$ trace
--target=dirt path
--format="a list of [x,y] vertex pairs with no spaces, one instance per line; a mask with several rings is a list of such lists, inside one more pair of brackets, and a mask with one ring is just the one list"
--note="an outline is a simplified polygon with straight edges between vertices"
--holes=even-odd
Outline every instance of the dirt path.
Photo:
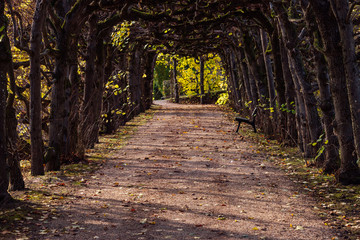
[[87,187],[76,193],[73,200],[61,208],[63,217],[53,220],[50,224],[53,234],[44,235],[44,239],[120,239],[124,240],[151,239],[295,239],[331,239],[334,235],[314,213],[312,203],[306,196],[298,192],[295,185],[280,171],[264,160],[249,143],[243,141],[239,135],[234,133],[235,124],[228,121],[216,106],[178,105],[162,102],[157,102],[163,106],[148,123],[140,128],[125,147],[115,153],[105,166],[88,182]]

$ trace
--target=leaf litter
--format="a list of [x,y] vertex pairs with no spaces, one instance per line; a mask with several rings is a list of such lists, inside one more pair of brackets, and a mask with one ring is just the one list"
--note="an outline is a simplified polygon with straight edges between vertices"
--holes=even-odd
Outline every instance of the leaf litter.
[[[224,111],[220,111],[217,106],[181,105],[161,102],[154,119],[150,120],[154,111],[135,124],[137,129],[125,128],[111,139],[113,151],[107,151],[106,142],[110,138],[102,139],[102,143],[88,153],[90,160],[92,154],[101,159],[89,175],[79,167],[81,174],[68,170],[72,177],[67,180],[61,178],[52,180],[52,192],[44,196],[47,208],[41,218],[37,239],[126,239],[268,239],[338,239],[337,232],[332,230],[317,214],[321,207],[314,208],[315,202],[311,197],[299,189],[299,183],[289,180],[290,173],[295,169],[289,164],[282,164],[281,159],[289,157],[284,154],[280,155],[271,149],[271,145],[267,142],[265,152],[262,144],[257,144],[253,136],[247,136],[242,129],[240,135],[234,133],[235,124],[224,117]],[[29,236],[34,233],[30,228],[28,236],[21,227],[19,237]],[[31,216],[20,217],[21,221],[35,221]],[[279,170],[274,165],[284,166],[286,172]],[[348,217],[334,212],[344,221]],[[314,186],[306,182],[308,189],[313,190]],[[134,134],[129,142],[130,134]]]

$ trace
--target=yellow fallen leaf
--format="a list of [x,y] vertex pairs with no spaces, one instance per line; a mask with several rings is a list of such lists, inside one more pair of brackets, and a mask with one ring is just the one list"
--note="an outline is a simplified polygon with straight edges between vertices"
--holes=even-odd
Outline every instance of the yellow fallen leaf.
[[255,227],[251,230],[260,230],[256,227]]

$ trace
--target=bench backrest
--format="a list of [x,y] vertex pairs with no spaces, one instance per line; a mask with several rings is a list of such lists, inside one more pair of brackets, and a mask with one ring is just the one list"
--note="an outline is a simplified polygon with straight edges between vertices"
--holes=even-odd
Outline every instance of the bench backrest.
[[254,118],[256,116],[257,112],[257,108],[256,106],[252,114],[252,118]]

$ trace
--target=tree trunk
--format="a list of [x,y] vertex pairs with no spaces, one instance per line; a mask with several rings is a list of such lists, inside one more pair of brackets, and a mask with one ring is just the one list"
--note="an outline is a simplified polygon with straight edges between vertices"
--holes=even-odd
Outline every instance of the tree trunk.
[[65,158],[63,158],[63,161],[70,161],[83,158],[83,152],[80,153],[78,150],[78,146],[82,144],[80,141],[79,125],[80,117],[80,95],[79,91],[80,85],[80,77],[78,73],[78,58],[77,54],[78,50],[77,45],[77,40],[73,39],[74,43],[70,45],[73,46],[70,54],[69,79],[69,84],[71,85],[66,88],[66,92],[70,92],[69,99],[69,116],[67,129],[68,133],[68,139],[66,142],[67,145],[66,148]]
[[0,206],[5,203],[11,198],[8,192],[7,192],[9,184],[9,168],[7,162],[7,154],[6,131],[6,114],[7,86],[7,72],[8,58],[6,42],[7,36],[7,19],[4,13],[4,9],[5,1],[0,1],[0,29],[2,29],[0,33],[3,37],[2,41],[0,41]]
[[[317,141],[322,132],[322,128],[319,116],[317,110],[317,106],[315,97],[312,90],[311,84],[303,66],[303,64],[300,51],[296,47],[298,41],[294,26],[289,20],[286,12],[282,5],[274,4],[276,12],[279,14],[279,24],[283,37],[286,42],[286,46],[288,50],[289,59],[292,64],[293,69],[292,73],[293,75],[293,80],[298,80],[299,86],[301,93],[301,97],[303,97],[308,130],[310,137],[310,142],[305,142],[306,145]],[[310,147],[312,148],[308,157],[315,156],[317,148]]]
[[246,62],[244,51],[241,47],[239,50],[239,68],[241,73],[243,77],[245,87],[249,102],[250,101],[251,101],[250,105],[251,105],[253,109],[256,104],[257,96],[254,97],[252,93],[250,81],[249,72]]
[[[302,0],[302,6],[308,28],[310,32],[310,37],[312,44],[312,48],[311,50],[313,54],[315,63],[316,77],[318,83],[320,95],[320,102],[319,106],[323,114],[322,119],[324,127],[326,144],[323,142],[320,144],[324,144],[325,150],[324,152],[325,158],[319,157],[316,160],[316,165],[323,168],[325,173],[334,173],[339,167],[339,154],[338,150],[339,146],[337,138],[334,132],[333,122],[335,118],[334,108],[332,102],[329,84],[328,70],[326,64],[327,64],[324,55],[313,46],[317,43],[319,48],[323,48],[324,46],[320,38],[317,25],[316,26],[315,16],[313,12],[307,12],[308,0]],[[315,38],[317,38],[315,43]]]
[[298,77],[295,73],[294,64],[292,60],[287,51],[287,56],[289,67],[290,72],[292,76],[291,80],[293,80],[296,97],[295,100],[296,108],[296,113],[297,117],[299,120],[299,131],[300,129],[298,136],[301,137],[300,143],[301,141],[302,145],[303,146],[299,149],[303,149],[304,157],[310,157],[314,156],[315,153],[310,150],[310,145],[309,145],[311,141],[308,134],[308,127],[306,115],[305,104],[306,104],[304,98],[303,94],[301,93],[300,84]]
[[[6,110],[6,127],[7,153],[7,162],[9,166],[9,184],[10,182],[9,190],[11,191],[24,189],[25,185],[21,171],[19,161],[18,141],[17,124],[16,111],[14,107],[15,95],[17,91],[17,87],[14,74],[13,65],[12,55],[8,54],[8,74],[10,81],[10,87],[11,91],[8,96]],[[6,53],[11,53],[11,48],[9,40],[5,39],[7,47]]]
[[273,59],[275,79],[275,85],[277,96],[276,94],[278,106],[275,110],[279,118],[277,122],[278,125],[277,130],[280,136],[282,141],[286,142],[288,137],[291,133],[287,131],[286,126],[286,118],[287,112],[281,110],[282,106],[286,106],[286,91],[284,78],[281,58],[281,54],[279,34],[276,27],[275,27],[273,32],[271,36],[271,40],[272,52],[271,52]]
[[74,138],[69,138],[70,134],[74,134],[78,131],[71,133],[69,126],[76,128],[77,111],[79,110],[77,95],[78,79],[77,72],[75,73],[77,66],[76,52],[78,44],[77,40],[81,29],[88,16],[87,7],[91,0],[84,0],[82,1],[66,1],[56,2],[55,7],[57,14],[64,19],[64,25],[59,29],[57,29],[56,38],[57,52],[55,60],[54,84],[52,90],[51,110],[50,115],[49,146],[49,151],[53,153],[46,165],[46,170],[51,171],[59,170],[61,162],[70,156],[72,147],[68,145],[75,141]]
[[177,61],[175,57],[173,57],[173,72],[172,76],[173,80],[173,87],[174,101],[175,103],[179,103],[179,85],[177,79]]
[[[82,114],[81,118],[82,118],[80,130],[81,136],[80,136],[82,144],[81,148],[93,148],[95,143],[98,141],[98,136],[100,128],[100,121],[103,102],[103,98],[105,77],[105,59],[107,59],[107,51],[105,51],[105,47],[103,41],[109,35],[109,31],[105,30],[102,33],[100,37],[99,34],[100,30],[98,27],[97,17],[95,13],[89,20],[90,28],[89,37],[90,41],[88,42],[86,66],[85,71],[85,86],[83,100]],[[83,155],[83,150],[77,154]],[[119,89],[115,89],[115,91],[119,91]]]
[[143,98],[144,104],[145,109],[149,109],[151,107],[153,96],[153,83],[154,69],[156,61],[156,53],[154,52],[147,52],[145,62],[145,75],[146,75],[144,79],[143,78],[145,88],[144,90],[144,94]]
[[235,55],[230,47],[225,47],[227,48],[222,49],[222,53],[221,57],[223,62],[224,60],[224,65],[227,76],[227,80],[229,97],[230,102],[232,106],[236,111],[240,111],[239,98],[239,92],[238,81],[237,72],[236,67],[237,69],[236,59]]
[[37,0],[31,31],[30,48],[31,52],[30,59],[30,122],[31,148],[31,173],[33,176],[40,175],[44,175],[43,158],[43,142],[42,137],[41,92],[40,62],[40,57],[42,34],[41,36],[42,28],[43,24],[45,20],[47,5],[47,0]]
[[129,55],[128,72],[127,76],[128,80],[131,105],[132,110],[131,111],[130,118],[137,115],[145,110],[146,109],[142,109],[141,99],[142,93],[141,82],[142,78],[141,73],[142,75],[141,64],[141,58],[142,52],[140,51],[140,47],[136,44],[134,48],[135,49],[131,51]]
[[205,98],[204,93],[204,63],[205,61],[203,57],[200,57],[200,104],[204,104],[204,102],[205,104],[204,99],[205,101],[204,96]]
[[229,47],[228,51],[229,57],[229,61],[231,74],[230,83],[231,91],[233,95],[233,99],[235,108],[236,111],[240,111],[241,107],[241,103],[240,86],[240,75],[237,63],[237,59],[235,54],[235,50],[231,47]]
[[269,100],[270,120],[272,124],[272,128],[276,131],[277,128],[279,124],[278,125],[276,106],[274,79],[271,61],[270,57],[267,53],[266,51],[268,46],[269,41],[268,40],[267,34],[264,30],[260,29],[261,45],[262,43],[262,50],[265,66],[267,81]]
[[356,55],[352,20],[348,19],[349,9],[349,0],[330,0],[332,10],[336,18],[339,29],[340,34],[343,57],[344,66],[346,75],[346,83],[347,87],[351,113],[352,124],[354,136],[355,146],[356,151],[359,159],[360,159],[360,75],[359,68]]
[[[97,15],[95,14],[90,17],[89,21],[89,30],[87,52],[86,58],[85,75],[85,80],[83,101],[82,112],[81,129],[80,131],[82,135],[82,144],[81,148],[93,148],[95,141],[93,133],[94,125],[96,124],[94,110],[96,103],[95,93],[96,91],[96,76],[95,65],[96,53],[97,31]],[[85,151],[85,149],[82,150]]]
[[324,53],[326,58],[330,77],[330,86],[335,112],[335,120],[334,127],[336,136],[337,135],[340,147],[340,153],[341,165],[337,175],[338,181],[344,184],[359,183],[359,168],[357,164],[357,158],[355,152],[354,138],[352,124],[350,107],[347,88],[346,85],[346,77],[342,53],[339,49],[340,41],[341,41],[336,19],[327,0],[309,0],[315,14],[316,21],[325,47]]
[[283,107],[283,111],[286,111],[286,115],[287,119],[286,120],[287,132],[289,141],[293,141],[294,143],[298,145],[299,149],[304,152],[302,136],[301,132],[302,126],[299,115],[299,108],[294,106],[298,106],[297,102],[298,102],[296,95],[294,84],[289,66],[289,63],[287,51],[281,39],[280,40],[280,48],[282,67],[283,75],[285,86],[286,105]]
[[254,104],[258,104],[265,103],[264,99],[267,95],[267,91],[264,79],[262,78],[264,72],[260,65],[258,64],[255,52],[254,52],[256,47],[249,35],[249,31],[244,34],[244,43],[245,45],[244,50],[247,62],[248,68],[250,72],[250,75],[252,75],[257,91],[257,96],[256,103]]
[[50,158],[46,164],[46,171],[55,171],[60,170],[61,161],[60,159],[65,157],[68,137],[68,130],[67,132],[69,114],[68,103],[69,99],[66,97],[70,93],[66,93],[65,86],[69,84],[68,78],[69,74],[68,59],[67,54],[69,50],[68,47],[68,43],[66,38],[67,34],[63,28],[57,40],[57,46],[59,50],[59,53],[56,57],[55,70],[54,77],[55,81],[53,85],[52,92],[51,105],[50,120],[49,141],[49,145],[50,151],[54,152],[53,156]]
[[25,185],[21,171],[20,164],[19,154],[18,149],[18,142],[17,125],[16,112],[14,106],[8,104],[6,111],[6,115],[7,147],[8,150],[7,155],[7,160],[9,167],[9,191],[22,190],[25,188]]

